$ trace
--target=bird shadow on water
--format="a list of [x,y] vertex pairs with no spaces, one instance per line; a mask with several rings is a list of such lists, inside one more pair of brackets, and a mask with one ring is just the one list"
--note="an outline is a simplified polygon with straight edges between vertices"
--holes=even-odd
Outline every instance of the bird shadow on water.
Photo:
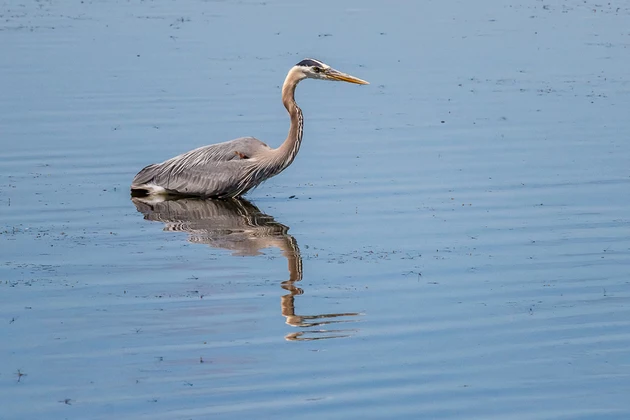
[[163,199],[132,197],[132,201],[145,220],[161,222],[165,224],[164,231],[187,232],[189,241],[193,243],[206,244],[212,247],[230,250],[237,256],[256,256],[262,254],[261,249],[274,247],[281,250],[288,263],[289,279],[281,282],[281,288],[288,292],[281,297],[281,313],[287,324],[300,330],[284,335],[287,341],[307,341],[348,337],[356,333],[357,329],[331,329],[333,324],[345,323],[357,321],[347,318],[362,315],[358,313],[332,313],[309,315],[296,314],[295,298],[305,292],[297,284],[303,279],[302,258],[296,239],[288,233],[289,227],[275,221],[273,217],[262,212],[250,202],[244,199],[210,200],[191,198]]

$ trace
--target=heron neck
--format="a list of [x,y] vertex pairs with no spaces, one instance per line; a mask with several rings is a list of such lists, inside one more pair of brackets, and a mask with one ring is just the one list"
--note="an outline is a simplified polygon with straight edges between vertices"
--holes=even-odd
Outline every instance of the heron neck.
[[276,156],[282,169],[284,169],[292,163],[299,150],[301,144],[303,132],[303,115],[301,110],[295,101],[295,89],[300,80],[298,73],[291,71],[287,76],[282,89],[282,101],[290,116],[290,128],[286,139],[281,146],[276,149]]

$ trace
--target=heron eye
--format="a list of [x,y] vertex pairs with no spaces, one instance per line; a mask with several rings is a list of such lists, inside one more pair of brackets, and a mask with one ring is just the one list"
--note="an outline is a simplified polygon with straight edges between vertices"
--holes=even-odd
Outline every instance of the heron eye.
[[318,67],[313,67],[313,71],[316,73],[320,73],[321,69]]

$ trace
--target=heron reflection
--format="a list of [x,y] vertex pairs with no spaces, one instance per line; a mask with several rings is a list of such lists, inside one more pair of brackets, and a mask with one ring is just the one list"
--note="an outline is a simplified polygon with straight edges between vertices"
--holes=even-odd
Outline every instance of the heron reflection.
[[262,254],[261,250],[268,248],[279,248],[288,263],[289,279],[282,282],[280,287],[289,292],[281,297],[281,313],[286,319],[286,323],[301,330],[284,336],[289,341],[305,341],[347,337],[356,330],[351,329],[329,329],[329,325],[355,321],[346,317],[361,315],[358,313],[332,313],[312,315],[295,314],[295,296],[303,294],[303,290],[296,284],[303,279],[302,259],[297,242],[293,236],[288,233],[289,228],[261,211],[249,201],[235,198],[226,200],[206,200],[193,198],[163,199],[133,197],[132,200],[138,211],[142,213],[146,220],[163,222],[165,231],[187,232],[189,241],[232,251],[235,256],[254,256]]

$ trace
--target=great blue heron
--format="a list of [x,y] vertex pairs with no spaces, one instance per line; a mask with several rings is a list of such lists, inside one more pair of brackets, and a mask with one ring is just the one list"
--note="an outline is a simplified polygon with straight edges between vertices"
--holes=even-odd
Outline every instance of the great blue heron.
[[198,148],[170,159],[164,162],[147,166],[136,175],[131,185],[132,195],[174,195],[195,196],[209,198],[227,198],[240,196],[269,178],[278,174],[288,167],[294,160],[301,145],[303,130],[303,115],[294,98],[295,88],[300,81],[307,78],[348,82],[358,84],[369,84],[368,82],[350,75],[338,71],[320,61],[306,58],[290,69],[282,87],[282,101],[290,116],[290,126],[287,138],[276,150],[256,138],[246,137]]

